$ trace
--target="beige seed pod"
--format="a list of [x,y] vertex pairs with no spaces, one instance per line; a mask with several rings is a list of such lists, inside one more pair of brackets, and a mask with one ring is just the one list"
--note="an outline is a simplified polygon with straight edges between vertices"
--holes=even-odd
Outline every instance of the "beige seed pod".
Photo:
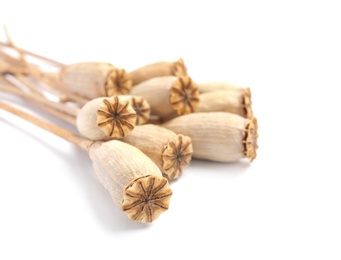
[[108,63],[94,62],[82,62],[66,66],[60,70],[58,77],[59,86],[62,90],[76,94],[89,100],[100,97],[109,97],[115,95],[124,94],[129,92],[132,86],[132,82],[124,69],[120,69]]
[[90,148],[89,153],[93,163],[93,167],[101,183],[109,192],[115,204],[131,219],[138,222],[151,222],[158,218],[162,213],[168,209],[170,200],[172,193],[167,179],[163,177],[159,169],[149,158],[136,148],[128,144],[115,140],[104,142],[95,142]]
[[149,104],[146,100],[146,99],[140,96],[124,95],[119,95],[120,100],[124,101],[128,101],[136,113],[136,125],[139,125],[144,124],[148,122],[150,118],[151,109]]
[[192,141],[193,149],[193,158],[196,158],[224,162],[232,162],[246,157],[252,161],[256,158],[256,151],[258,148],[257,140],[258,136],[258,126],[256,118],[247,119],[235,114],[224,112],[208,112],[206,113],[195,113],[181,116],[173,119],[163,124],[162,126],[175,132],[176,133],[181,133],[190,137]]
[[80,109],[77,118],[76,123],[78,131],[85,137],[91,140],[105,140],[115,138],[121,138],[127,135],[131,131],[133,130],[136,123],[136,114],[133,108],[130,106],[128,101],[121,101],[118,95],[110,98],[98,98],[90,101]]
[[196,108],[195,112],[227,112],[234,113],[246,118],[252,118],[253,114],[251,106],[251,100],[248,89],[242,89],[239,91],[234,91],[224,90],[208,92],[200,94],[199,99],[200,97],[200,102],[197,108]]
[[139,149],[151,159],[167,177],[171,180],[179,178],[184,170],[189,166],[193,151],[190,137],[180,134],[176,134],[172,131],[156,125],[147,124],[136,126],[134,129],[128,136],[121,139],[121,141],[128,143]]
[[133,87],[134,86],[142,82],[152,78],[166,76],[174,76],[178,77],[187,76],[187,69],[184,63],[183,59],[180,58],[178,61],[174,62],[158,62],[146,65],[135,70],[131,72],[129,72],[129,76],[132,80]]
[[209,92],[225,90],[228,91],[247,91],[249,92],[249,96],[251,97],[251,93],[249,88],[245,89],[238,85],[234,83],[228,82],[223,82],[198,82],[196,83],[200,92],[201,93],[205,93]]
[[199,92],[196,85],[189,76],[182,77],[166,76],[164,77],[160,77],[154,78],[144,81],[133,88],[130,93],[132,95],[141,96],[145,98],[151,107],[151,113],[162,118],[171,118],[176,116],[194,112],[199,102]]

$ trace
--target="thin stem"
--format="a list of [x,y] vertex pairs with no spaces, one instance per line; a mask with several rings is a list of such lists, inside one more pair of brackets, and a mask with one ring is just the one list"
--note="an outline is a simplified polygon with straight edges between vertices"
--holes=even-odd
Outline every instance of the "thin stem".
[[14,73],[15,77],[17,80],[23,84],[33,92],[38,95],[42,96],[42,94],[40,90],[34,85],[24,76],[23,77],[23,72],[30,72],[32,69],[30,65],[22,60],[20,61],[8,54],[3,52],[0,52],[0,58],[2,58],[2,61],[6,63],[11,67],[9,68],[13,68],[14,72],[15,72],[17,69],[18,73]]
[[87,151],[89,151],[90,147],[90,146],[95,142],[79,136],[65,129],[50,123],[35,116],[29,114],[19,109],[5,103],[1,102],[0,103],[0,109],[2,109],[23,119],[39,127],[74,144]]
[[[0,91],[18,96],[28,101],[33,103],[34,105],[39,107],[53,115],[71,124],[72,125],[76,125],[76,120],[75,113],[76,115],[76,110],[71,107],[70,108],[66,107],[66,105],[54,102],[46,99],[39,96],[35,96],[24,92],[24,91],[8,86],[0,86]],[[75,112],[70,112],[73,111]]]
[[16,46],[14,46],[9,43],[1,42],[0,40],[0,46],[3,46],[16,49],[16,50],[26,54],[27,55],[37,58],[46,62],[52,63],[53,64],[58,67],[59,67],[63,68],[66,65],[60,62],[44,56],[34,53],[18,47]]
[[[41,88],[36,86],[29,80],[29,76],[43,84],[42,88],[50,93],[54,92],[54,94],[60,97],[61,102],[73,102],[80,106],[84,105],[84,104],[90,100],[75,94],[61,87],[59,80],[56,73],[50,73],[44,72],[32,64],[26,61],[25,57],[21,50],[19,49],[11,43],[0,43],[1,44],[16,50],[20,54],[20,59],[14,57],[1,50],[0,51],[0,58],[2,59],[2,63],[9,65],[9,69],[13,72],[14,77],[32,91],[39,95],[43,95]],[[63,89],[63,91],[60,90]]]
[[43,105],[48,105],[53,108],[57,110],[75,117],[77,116],[79,112],[79,108],[70,106],[68,106],[59,102],[55,102],[47,98],[46,96],[42,95],[38,95],[35,93],[28,93],[23,90],[17,86],[9,80],[4,76],[0,76],[0,80],[1,80],[7,84],[2,88],[3,91],[13,93],[11,94],[16,94],[31,101],[36,101]]

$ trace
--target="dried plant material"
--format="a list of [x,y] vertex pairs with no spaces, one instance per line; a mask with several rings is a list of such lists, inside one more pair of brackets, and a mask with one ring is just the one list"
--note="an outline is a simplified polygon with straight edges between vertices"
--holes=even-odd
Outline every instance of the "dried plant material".
[[15,58],[3,51],[0,51],[0,72],[2,75],[9,74],[19,74],[24,73],[28,71],[26,65],[22,61]]
[[60,84],[61,90],[65,90],[76,94],[89,100],[100,97],[104,97],[128,93],[132,87],[132,83],[124,69],[119,69],[109,63],[93,62],[81,62],[83,63],[78,63],[64,67],[59,73],[58,77],[58,81]]
[[146,65],[131,72],[129,72],[129,76],[132,80],[133,82],[133,86],[134,86],[144,81],[148,80],[152,78],[167,76],[173,76],[180,77],[187,76],[187,69],[183,60],[181,57],[178,61],[174,62],[158,62]]
[[128,101],[131,106],[132,106],[136,113],[136,125],[139,125],[144,124],[148,122],[150,118],[151,109],[149,104],[144,98],[139,96],[125,95],[119,95],[120,99],[124,101],[124,100]]
[[173,119],[163,124],[162,126],[175,132],[176,133],[181,133],[190,137],[192,141],[193,149],[193,158],[196,158],[224,162],[232,162],[243,158],[247,158],[251,161],[256,158],[256,151],[258,148],[257,140],[258,136],[258,126],[255,118],[247,119],[235,114],[224,112],[207,112],[205,113],[195,113],[181,116]]
[[108,190],[117,206],[122,209],[125,214],[132,220],[145,223],[154,221],[162,213],[168,209],[172,192],[168,184],[168,180],[164,178],[156,165],[145,155],[138,149],[128,144],[115,140],[105,142],[97,142],[91,146],[90,152],[90,156],[92,160],[95,171],[102,185]]
[[171,96],[170,100],[173,107],[177,112],[178,115],[182,115],[194,112],[199,103],[199,92],[196,85],[191,79],[191,78],[187,76],[185,77],[181,77],[176,81],[174,83],[171,89]]
[[94,170],[100,182],[109,192],[116,206],[126,214],[132,220],[143,223],[152,222],[168,209],[172,193],[167,179],[163,177],[159,169],[149,158],[136,148],[128,144],[115,140],[105,142],[97,141],[92,141],[78,136],[69,131],[45,121],[4,103],[0,102],[0,108],[28,121],[80,147],[88,152],[93,164]]
[[170,180],[176,179],[180,177],[182,173],[189,165],[192,157],[193,151],[192,143],[190,137],[179,134],[171,139],[169,141],[165,147],[162,155],[163,167],[164,172]]
[[38,54],[30,52],[30,51],[19,48],[18,47],[14,45],[12,41],[9,43],[1,42],[0,40],[0,46],[3,46],[15,49],[18,53],[22,53],[23,54],[28,55],[37,59],[39,59],[54,65],[58,67],[63,67],[66,66],[62,63],[58,61],[56,61]]
[[179,178],[185,169],[189,166],[193,150],[190,137],[179,134],[176,134],[172,131],[156,125],[148,124],[144,125],[135,126],[134,130],[126,137],[120,140],[132,145],[140,150],[149,157],[170,180]]
[[169,205],[172,192],[169,186],[168,181],[164,178],[157,177],[153,176],[146,176],[134,180],[132,184],[127,187],[124,193],[124,198],[122,203],[122,207],[123,211],[127,214],[129,218],[135,221],[146,223],[147,222],[151,222],[159,217],[164,211],[168,210]]
[[121,138],[127,135],[131,131],[133,130],[136,122],[136,114],[133,108],[130,106],[128,101],[121,101],[118,95],[110,98],[98,98],[90,101],[80,109],[77,118],[77,127],[80,133],[85,137],[92,140],[106,140],[114,138]]
[[4,60],[0,59],[0,75],[4,75],[11,74],[11,75],[16,74],[20,74],[27,73],[27,69],[26,68],[16,67],[10,65],[6,62]]
[[25,60],[21,59],[20,60],[15,58],[8,54],[0,51],[0,75],[5,76],[9,76],[13,75],[14,80],[15,80],[23,84],[32,92],[36,95],[42,96],[41,92],[39,91],[37,87],[33,85],[29,78],[24,75],[28,74],[32,71],[31,66],[28,65]]
[[171,118],[176,116],[194,112],[199,102],[199,92],[195,83],[188,76],[182,77],[167,76],[163,77],[153,78],[145,81],[133,87],[130,93],[132,95],[141,96],[145,98],[151,107],[151,113],[162,118]]
[[29,94],[21,90],[16,88],[12,85],[10,83],[6,82],[8,84],[1,84],[5,80],[0,78],[0,93],[1,92],[9,93],[22,98],[26,101],[32,102],[35,106],[39,107],[50,114],[51,114],[58,117],[63,120],[73,125],[76,123],[75,114],[76,111],[71,108],[73,107],[66,107],[62,104],[57,103],[42,97],[33,94]]
[[252,106],[251,101],[249,89],[240,89],[240,91],[234,91],[224,90],[208,92],[200,94],[200,102],[197,108],[196,107],[196,112],[228,112],[237,114],[246,118],[252,118],[253,114],[251,106]]
[[134,129],[134,127],[136,120],[136,114],[133,108],[129,105],[129,101],[124,104],[120,103],[117,95],[113,98],[109,99],[104,99],[97,111],[97,124],[108,136],[112,137],[116,137],[120,138],[125,136],[127,132],[129,132]]

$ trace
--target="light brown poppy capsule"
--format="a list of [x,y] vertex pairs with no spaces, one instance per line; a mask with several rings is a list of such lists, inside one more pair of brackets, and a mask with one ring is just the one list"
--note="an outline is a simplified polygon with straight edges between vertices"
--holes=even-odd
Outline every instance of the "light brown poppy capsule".
[[131,219],[135,221],[145,223],[154,221],[164,212],[168,209],[172,193],[167,179],[163,177],[159,169],[149,158],[136,148],[128,144],[115,140],[104,142],[95,142],[90,148],[89,154],[92,161],[95,172],[103,186],[108,190],[115,204]]
[[133,108],[130,106],[128,101],[121,100],[118,96],[116,96],[109,98],[98,98],[90,101],[80,109],[77,118],[76,123],[78,131],[85,137],[92,140],[105,140],[115,138],[121,138],[126,136],[129,132],[133,130],[136,123],[136,114]]
[[252,118],[253,114],[250,93],[248,88],[246,89],[240,89],[240,91],[221,90],[217,91],[208,92],[200,94],[199,99],[200,97],[200,102],[198,106],[194,112],[227,112],[234,113],[246,118]]
[[232,162],[246,157],[252,161],[256,158],[256,151],[258,148],[257,140],[258,136],[258,126],[256,118],[247,119],[235,114],[224,112],[208,112],[206,113],[195,113],[181,116],[173,119],[163,124],[162,126],[175,132],[176,133],[181,133],[190,137],[192,141],[193,149],[193,158],[205,159],[214,161],[227,162]]
[[61,69],[57,78],[61,91],[64,91],[73,93],[89,100],[100,97],[111,97],[109,96],[124,94],[129,92],[132,86],[132,82],[124,69],[120,69],[108,63],[94,62],[83,62],[66,66]]
[[199,92],[196,85],[189,76],[181,77],[167,76],[163,77],[153,78],[145,81],[135,86],[130,93],[132,95],[141,96],[145,98],[151,107],[151,114],[164,118],[171,118],[176,116],[194,112],[199,102]]
[[189,166],[193,151],[190,137],[180,134],[176,134],[172,131],[156,125],[147,124],[145,125],[136,126],[132,132],[126,137],[121,139],[121,141],[131,144],[140,150],[149,157],[170,180],[179,178],[185,169]]
[[166,76],[174,76],[178,77],[187,76],[187,69],[184,63],[183,59],[180,58],[178,61],[174,62],[165,62],[165,61],[149,64],[139,68],[131,72],[129,72],[129,76],[132,80],[133,87],[134,86],[142,82],[152,78]]

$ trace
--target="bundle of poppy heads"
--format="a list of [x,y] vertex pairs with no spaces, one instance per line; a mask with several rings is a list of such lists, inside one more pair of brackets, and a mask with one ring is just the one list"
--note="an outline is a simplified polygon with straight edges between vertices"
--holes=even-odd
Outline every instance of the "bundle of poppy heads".
[[192,158],[230,163],[247,158],[251,162],[256,158],[258,130],[257,120],[253,115],[250,88],[246,88],[227,82],[198,82],[190,77],[183,59],[172,62],[163,61],[145,65],[130,72],[109,63],[101,62],[84,62],[67,65],[22,49],[10,43],[0,43],[0,91],[23,98],[28,102],[73,125],[79,134],[75,135],[57,125],[53,125],[41,119],[19,110],[7,103],[0,103],[0,108],[17,115],[76,144],[88,152],[98,179],[109,192],[116,206],[131,219],[138,222],[152,222],[168,209],[172,193],[170,186],[172,181],[181,177],[189,166]]

